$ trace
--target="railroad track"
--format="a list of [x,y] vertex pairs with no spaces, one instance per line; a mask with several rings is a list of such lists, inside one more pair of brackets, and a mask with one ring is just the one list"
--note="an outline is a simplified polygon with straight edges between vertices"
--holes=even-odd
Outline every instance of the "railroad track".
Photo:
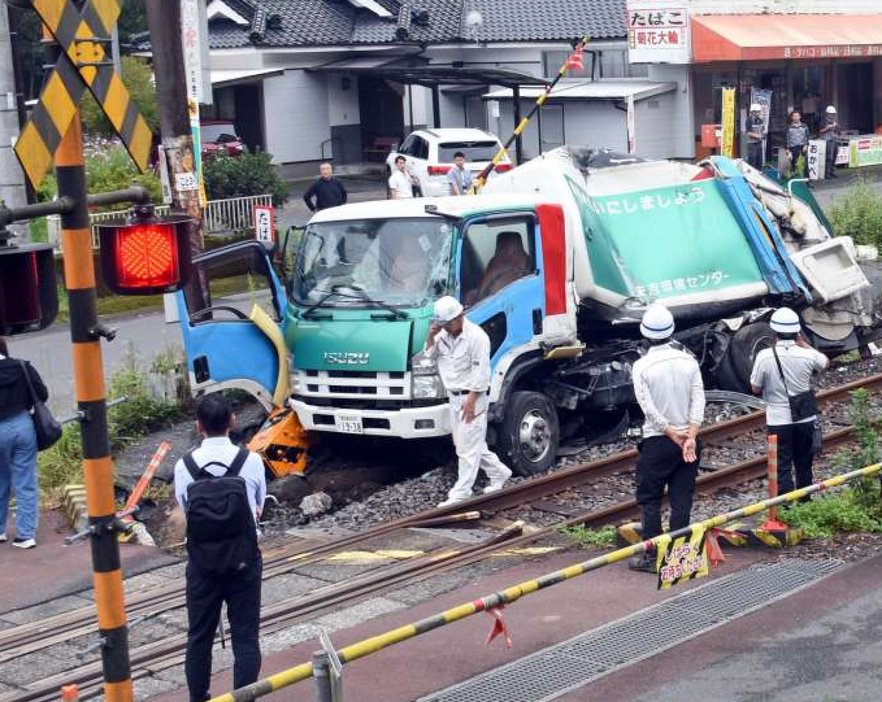
[[[265,607],[261,614],[261,630],[264,635],[286,628],[300,619],[351,603],[374,593],[480,561],[501,548],[518,548],[554,534],[559,528],[579,524],[596,527],[619,522],[638,515],[637,503],[631,498],[608,507],[579,514],[555,524],[526,533],[510,528],[483,543],[459,549],[441,549],[407,562],[369,572],[361,576]],[[304,565],[402,529],[428,524],[464,511],[500,512],[598,481],[604,477],[634,469],[638,453],[633,448],[594,462],[582,464],[524,481],[498,493],[478,496],[460,504],[408,516],[346,537],[305,549],[301,547],[275,549],[265,554],[264,578],[282,575]],[[96,626],[94,608],[87,607],[0,632],[0,663],[94,632]],[[83,699],[100,693],[102,669],[98,660],[43,680],[29,689],[0,698],[0,702],[38,702],[55,699],[60,685],[77,682]],[[182,663],[186,635],[177,635],[131,650],[132,676],[134,680]],[[146,589],[130,597],[126,607],[131,618],[148,617],[184,606],[184,587],[174,583]],[[696,489],[709,493],[765,476],[766,456],[757,457],[699,476]],[[704,443],[712,445],[765,428],[764,413],[756,412],[705,428],[702,432]],[[882,388],[882,373],[819,393],[818,400],[824,404],[846,401],[853,390]],[[824,436],[827,449],[849,442],[853,437],[853,429],[847,426]]]

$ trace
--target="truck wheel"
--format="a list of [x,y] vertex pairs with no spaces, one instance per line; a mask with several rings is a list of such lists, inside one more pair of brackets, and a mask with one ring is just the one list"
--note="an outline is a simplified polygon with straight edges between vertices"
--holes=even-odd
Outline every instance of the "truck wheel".
[[759,352],[774,345],[776,338],[774,333],[766,322],[758,322],[739,329],[735,334],[730,345],[726,356],[717,374],[720,385],[725,389],[747,393],[750,393],[750,378],[755,360]]
[[500,457],[517,475],[528,476],[544,472],[554,464],[559,443],[559,427],[556,409],[546,396],[536,392],[520,391],[512,394],[498,432],[497,447],[500,452]]

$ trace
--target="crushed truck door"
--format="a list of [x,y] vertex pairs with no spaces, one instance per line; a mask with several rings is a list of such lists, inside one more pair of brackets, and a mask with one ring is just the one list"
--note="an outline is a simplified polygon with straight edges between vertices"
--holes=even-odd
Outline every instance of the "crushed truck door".
[[202,254],[194,259],[195,273],[204,276],[210,295],[206,302],[190,288],[176,293],[183,342],[193,394],[231,388],[243,389],[255,396],[267,409],[283,404],[289,393],[289,361],[280,325],[284,317],[286,302],[285,292],[262,245],[254,241],[247,241]]

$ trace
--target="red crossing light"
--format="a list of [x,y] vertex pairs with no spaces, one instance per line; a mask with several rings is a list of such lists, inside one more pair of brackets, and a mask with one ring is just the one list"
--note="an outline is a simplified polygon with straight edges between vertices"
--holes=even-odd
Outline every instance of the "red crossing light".
[[182,288],[189,279],[191,264],[190,246],[188,232],[190,220],[177,218],[151,218],[145,220],[125,221],[102,224],[99,228],[102,269],[105,284],[114,292],[121,295],[144,295],[173,292]]
[[0,245],[0,335],[12,335],[45,328],[55,320],[58,311],[57,284],[53,246],[44,244],[31,244],[22,246]]

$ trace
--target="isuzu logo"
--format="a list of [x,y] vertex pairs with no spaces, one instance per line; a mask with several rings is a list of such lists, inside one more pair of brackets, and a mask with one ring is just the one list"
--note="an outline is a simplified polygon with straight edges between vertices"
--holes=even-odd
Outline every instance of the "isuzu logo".
[[324,352],[324,362],[329,365],[365,365],[369,363],[369,353],[365,352]]

